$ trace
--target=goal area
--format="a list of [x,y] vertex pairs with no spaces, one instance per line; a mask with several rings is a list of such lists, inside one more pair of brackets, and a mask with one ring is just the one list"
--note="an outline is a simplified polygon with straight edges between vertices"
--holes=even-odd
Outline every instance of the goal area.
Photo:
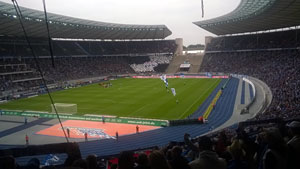
[[77,104],[61,103],[57,103],[53,104],[55,105],[51,104],[52,111],[50,112],[55,113],[55,111],[54,106],[55,106],[57,113],[62,113],[73,114],[77,113]]

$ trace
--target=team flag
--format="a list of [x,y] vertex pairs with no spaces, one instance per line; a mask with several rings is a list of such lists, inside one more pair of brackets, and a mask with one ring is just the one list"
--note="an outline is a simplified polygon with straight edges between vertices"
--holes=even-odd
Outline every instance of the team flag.
[[163,81],[164,81],[164,79],[163,75],[159,77],[161,78],[160,79]]
[[166,75],[162,75],[161,77],[160,75],[160,79],[164,82],[166,87],[168,87],[168,81]]
[[212,74],[208,72],[206,72],[206,76],[210,78],[212,78]]
[[45,166],[49,166],[50,164],[54,162],[58,162],[60,159],[56,156],[52,154],[50,154],[46,156],[44,160],[44,164]]
[[176,93],[175,88],[171,88],[172,93],[175,97],[176,95]]
[[165,81],[164,80],[166,87],[168,87],[168,80],[166,78]]

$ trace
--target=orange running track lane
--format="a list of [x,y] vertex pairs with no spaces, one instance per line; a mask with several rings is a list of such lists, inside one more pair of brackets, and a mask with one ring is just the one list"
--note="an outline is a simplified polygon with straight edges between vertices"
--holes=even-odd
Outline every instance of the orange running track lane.
[[[87,133],[89,139],[90,138],[98,138],[102,139],[107,138],[115,138],[116,133],[117,131],[119,136],[124,135],[126,135],[136,133],[136,127],[137,125],[130,124],[116,123],[107,123],[97,122],[85,121],[71,120],[67,120],[62,123],[65,129],[69,128],[70,134],[70,138],[84,138],[84,134]],[[46,135],[51,136],[64,137],[64,134],[60,125],[61,124],[56,124],[56,125],[40,131],[35,134]],[[151,126],[139,125],[138,124],[139,132],[142,132],[159,128],[161,127]],[[66,130],[66,134],[68,135],[67,132]]]

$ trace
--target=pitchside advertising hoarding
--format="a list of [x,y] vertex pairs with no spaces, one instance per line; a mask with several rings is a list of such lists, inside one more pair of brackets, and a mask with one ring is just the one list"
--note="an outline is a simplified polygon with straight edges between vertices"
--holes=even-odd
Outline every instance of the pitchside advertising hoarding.
[[[167,75],[166,78],[229,78],[229,76],[210,76],[212,77],[206,76],[200,76],[194,75],[196,76],[192,75],[194,76],[188,75]],[[160,75],[153,75],[151,76],[132,76],[132,78],[160,78]]]
[[[140,125],[159,126],[168,126],[169,124],[168,120],[164,120],[146,119],[133,118],[125,117],[105,117],[104,115],[105,121],[105,122],[112,123],[118,123],[133,124]],[[1,115],[20,116],[32,117],[43,118],[57,118],[57,115],[54,113],[45,113],[31,112],[11,111],[4,110],[0,110]],[[102,122],[104,117],[88,116],[69,115],[63,114],[59,114],[59,117],[62,119],[74,120],[93,121],[97,121]]]

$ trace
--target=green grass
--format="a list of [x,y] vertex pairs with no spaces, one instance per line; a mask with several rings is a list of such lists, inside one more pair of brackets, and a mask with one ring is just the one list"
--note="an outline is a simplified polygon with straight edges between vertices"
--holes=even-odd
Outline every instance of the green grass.
[[[126,117],[133,117],[159,119],[164,119],[168,120],[175,119],[183,119],[194,112],[205,100],[215,88],[220,83],[221,79],[168,79],[169,83],[169,88],[175,88],[177,95],[173,97],[171,90],[168,93],[163,82],[159,79],[140,79],[122,78],[124,79],[111,80],[112,87],[108,88],[104,88],[96,84],[51,93],[52,96],[55,103],[73,103],[77,104],[78,110],[77,115],[90,114],[97,114],[112,115]],[[0,109],[17,110],[51,111],[49,95],[42,95],[35,97],[16,100],[0,105]],[[179,99],[179,104],[176,104],[176,99]]]

